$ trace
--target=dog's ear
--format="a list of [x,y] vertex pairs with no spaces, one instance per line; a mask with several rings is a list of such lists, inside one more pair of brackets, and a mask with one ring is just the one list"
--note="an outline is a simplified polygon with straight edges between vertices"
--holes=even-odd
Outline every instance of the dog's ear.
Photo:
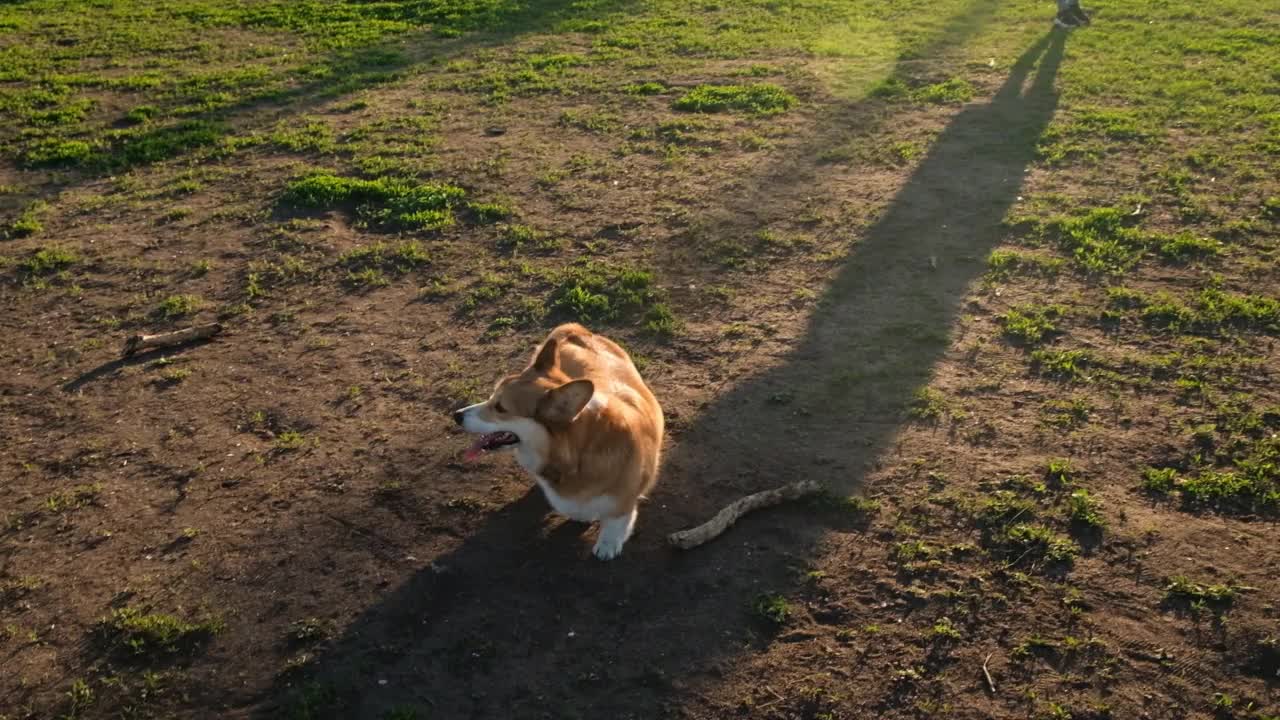
[[543,396],[538,407],[538,414],[547,421],[555,423],[569,423],[590,401],[594,393],[594,386],[591,380],[584,379],[578,379],[550,390]]
[[556,366],[558,343],[555,338],[549,338],[544,344],[536,357],[533,365],[534,369],[540,372],[546,373]]

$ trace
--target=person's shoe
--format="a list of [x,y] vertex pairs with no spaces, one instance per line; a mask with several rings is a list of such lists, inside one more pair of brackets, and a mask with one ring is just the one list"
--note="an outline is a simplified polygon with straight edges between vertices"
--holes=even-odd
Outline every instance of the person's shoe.
[[1070,9],[1063,9],[1058,12],[1054,20],[1055,26],[1062,28],[1072,28],[1079,27],[1081,23]]

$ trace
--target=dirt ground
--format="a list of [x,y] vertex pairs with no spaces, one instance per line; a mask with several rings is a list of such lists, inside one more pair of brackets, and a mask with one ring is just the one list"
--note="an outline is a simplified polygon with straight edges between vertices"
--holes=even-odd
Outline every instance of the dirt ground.
[[[503,226],[465,222],[422,237],[431,262],[378,287],[351,288],[337,259],[356,249],[401,238],[360,223],[349,209],[284,209],[275,199],[300,170],[329,163],[268,146],[223,159],[166,162],[115,175],[0,167],[0,182],[25,185],[55,205],[38,236],[3,241],[15,260],[57,241],[80,261],[39,290],[4,268],[0,390],[0,718],[1146,718],[1275,717],[1280,711],[1280,556],[1275,503],[1207,507],[1141,489],[1144,468],[1170,468],[1187,477],[1214,457],[1261,457],[1280,429],[1278,327],[1261,324],[1228,334],[1159,334],[1124,312],[1108,323],[1109,286],[1184,297],[1214,283],[1226,293],[1276,295],[1276,221],[1260,221],[1211,266],[1142,262],[1116,283],[1072,273],[993,279],[988,257],[1002,248],[1054,255],[1036,242],[1025,218],[1073,210],[1156,182],[1153,160],[1068,170],[1042,162],[1041,140],[1061,109],[1060,66],[1072,61],[1069,36],[1039,26],[995,67],[969,67],[975,97],[959,104],[897,104],[881,97],[842,98],[822,82],[822,59],[778,55],[775,77],[803,102],[777,119],[714,116],[687,141],[707,154],[615,153],[622,133],[578,127],[564,112],[590,114],[601,102],[595,94],[529,96],[492,106],[430,72],[366,91],[360,110],[343,96],[244,109],[231,123],[246,131],[317,116],[338,136],[430,101],[433,171],[479,198],[511,202],[521,223],[561,239],[558,251],[502,250]],[[510,457],[495,454],[470,465],[450,412],[520,365],[560,313],[526,324],[504,321],[529,304],[551,306],[552,274],[578,260],[650,268],[681,328],[665,336],[624,321],[594,326],[632,350],[665,410],[670,432],[662,475],[621,558],[604,564],[589,555],[595,529],[558,518]],[[688,552],[668,548],[666,534],[699,523],[737,496],[809,477],[824,481],[832,496],[751,514],[713,543]],[[1088,380],[1053,377],[1005,328],[1009,311],[1066,304],[1049,348],[1087,352]],[[212,342],[120,359],[125,337],[218,319],[227,330]],[[671,120],[670,97],[636,97],[611,106],[627,130]],[[726,59],[691,64],[664,78],[676,90],[733,76],[753,63]],[[948,35],[892,71],[922,77],[969,38]],[[1198,396],[1150,363],[1176,353],[1214,388]],[[179,620],[171,635],[121,630],[130,608]],[[1157,194],[1144,205],[1149,228],[1175,231],[1176,201]],[[1009,528],[1035,519],[1053,538],[1010,546]],[[204,302],[167,320],[156,304],[178,293]],[[1264,178],[1230,201],[1254,208],[1275,184]],[[599,69],[602,85],[637,79],[642,70]],[[889,163],[878,153],[896,142],[923,148]],[[202,187],[187,195],[170,188],[195,167]]]

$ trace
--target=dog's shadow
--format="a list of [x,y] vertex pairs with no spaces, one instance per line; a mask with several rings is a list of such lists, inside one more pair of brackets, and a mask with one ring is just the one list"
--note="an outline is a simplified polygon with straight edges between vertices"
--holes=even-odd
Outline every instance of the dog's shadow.
[[[721,538],[689,552],[668,547],[665,535],[714,514],[713,501],[694,502],[660,486],[641,507],[637,529],[619,557],[604,563],[591,555],[598,528],[553,514],[540,489],[531,483],[519,498],[483,516],[450,551],[418,560],[419,569],[398,586],[387,590],[335,640],[314,650],[320,659],[310,667],[283,673],[258,717],[280,717],[305,706],[311,717],[380,718],[395,708],[414,708],[432,717],[554,717],[567,703],[632,717],[638,708],[654,708],[677,693],[673,684],[717,671],[717,660],[760,642],[769,632],[751,613],[754,597],[794,586],[793,568],[803,561],[789,554],[805,547],[799,536],[812,537],[813,514],[801,508],[780,508],[744,518]],[[317,538],[315,528],[308,530],[315,547],[381,543],[386,556],[413,552],[365,525],[368,515],[353,507],[339,522],[354,532],[346,537]],[[450,524],[447,510],[437,511],[438,527]]]

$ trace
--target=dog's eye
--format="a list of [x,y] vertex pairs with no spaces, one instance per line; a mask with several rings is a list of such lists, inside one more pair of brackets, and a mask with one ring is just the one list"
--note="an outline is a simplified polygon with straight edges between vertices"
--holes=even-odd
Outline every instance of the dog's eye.
[[499,413],[506,413],[505,409],[501,403],[502,402],[497,402],[494,406],[495,411]]

